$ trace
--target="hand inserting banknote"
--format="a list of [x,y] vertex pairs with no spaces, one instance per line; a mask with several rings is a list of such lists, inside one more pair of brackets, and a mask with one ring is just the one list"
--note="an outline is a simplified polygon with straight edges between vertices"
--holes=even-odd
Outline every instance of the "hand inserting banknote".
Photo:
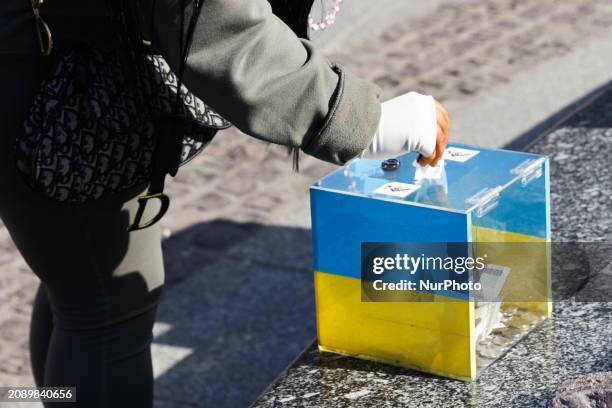
[[448,185],[445,168],[445,161],[443,157],[436,166],[422,166],[416,161],[414,161],[415,172],[414,179],[419,188],[416,195],[416,201],[421,203],[446,207],[448,206]]

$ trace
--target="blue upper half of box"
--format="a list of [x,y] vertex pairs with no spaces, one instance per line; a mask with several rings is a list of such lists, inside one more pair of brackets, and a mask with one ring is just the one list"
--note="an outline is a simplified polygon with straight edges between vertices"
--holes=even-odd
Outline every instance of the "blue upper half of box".
[[316,270],[356,278],[360,277],[361,243],[376,242],[380,243],[469,242],[480,241],[479,237],[473,235],[474,227],[481,227],[531,236],[546,240],[550,240],[550,222],[549,165],[547,157],[525,153],[452,144],[446,152],[444,174],[437,180],[415,180],[416,168],[412,165],[418,155],[411,153],[399,157],[400,167],[395,170],[383,170],[380,160],[358,159],[322,178],[311,187],[311,202],[314,266]]
[[[375,199],[387,200],[463,213],[471,212],[478,206],[479,192],[486,199],[486,192],[500,193],[515,183],[520,183],[524,176],[523,170],[537,171],[537,168],[528,169],[530,163],[542,168],[546,160],[544,156],[527,153],[469,146],[460,144],[449,144],[445,157],[445,164],[440,178],[415,180],[417,169],[414,164],[417,157],[417,153],[409,153],[398,157],[401,166],[395,170],[383,170],[381,160],[357,159],[321,179],[313,184],[313,188],[367,197]],[[528,167],[522,170],[521,166]]]

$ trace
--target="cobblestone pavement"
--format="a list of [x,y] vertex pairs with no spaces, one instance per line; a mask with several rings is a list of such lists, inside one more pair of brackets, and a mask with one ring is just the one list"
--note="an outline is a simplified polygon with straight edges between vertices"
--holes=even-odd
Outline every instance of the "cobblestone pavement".
[[354,72],[377,83],[383,89],[385,98],[415,90],[434,95],[442,101],[463,99],[478,95],[497,85],[508,82],[513,76],[545,60],[568,52],[604,32],[610,32],[612,21],[612,2],[604,0],[473,0],[465,3],[441,5],[434,13],[391,27],[380,36],[346,48],[346,52],[338,53],[332,56]]
[[[518,72],[525,71],[539,62],[579,47],[604,31],[609,32],[612,19],[612,3],[608,0],[475,0],[456,5],[442,5],[435,13],[391,27],[380,36],[361,44],[348,45],[345,51],[332,56],[354,72],[379,84],[387,97],[413,89],[432,94],[445,101],[469,100],[485,93],[489,89],[507,81]],[[179,240],[166,239],[166,263],[169,285],[177,284],[202,263],[237,246],[263,225],[275,224],[276,218],[299,205],[308,203],[307,187],[311,181],[328,172],[333,166],[303,156],[300,174],[291,172],[291,162],[284,150],[247,137],[234,130],[228,130],[219,135],[205,153],[183,169],[168,188],[173,199],[171,211],[163,221],[166,238],[196,223],[226,219],[233,223],[210,223],[210,233],[193,236],[182,233]],[[15,250],[5,229],[0,226],[0,384],[4,386],[31,384],[27,345],[29,314],[37,281]]]

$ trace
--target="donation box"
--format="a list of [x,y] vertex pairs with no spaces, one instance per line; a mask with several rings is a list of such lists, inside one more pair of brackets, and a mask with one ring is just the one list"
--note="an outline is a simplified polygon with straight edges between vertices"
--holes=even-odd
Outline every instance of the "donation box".
[[314,183],[310,188],[318,339],[319,350],[386,363],[462,380],[472,380],[551,315],[549,165],[547,157],[526,153],[454,144],[450,144],[445,152],[443,164],[434,168],[417,166],[415,152],[390,160],[357,159]]

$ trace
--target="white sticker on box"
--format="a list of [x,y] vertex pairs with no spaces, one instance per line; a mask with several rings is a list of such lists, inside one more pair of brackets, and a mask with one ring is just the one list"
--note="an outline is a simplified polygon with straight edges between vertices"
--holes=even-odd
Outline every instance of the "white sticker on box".
[[397,197],[404,198],[419,189],[420,185],[411,184],[396,182],[390,182],[380,187],[373,192],[377,194],[382,194]]
[[457,162],[466,162],[479,153],[479,151],[475,150],[461,148],[455,147],[448,147],[445,152],[444,159]]

